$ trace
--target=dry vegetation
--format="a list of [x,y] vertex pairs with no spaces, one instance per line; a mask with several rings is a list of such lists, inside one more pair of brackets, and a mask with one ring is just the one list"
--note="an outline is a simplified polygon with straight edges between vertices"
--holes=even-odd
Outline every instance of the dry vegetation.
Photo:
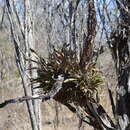
[[[58,130],[62,130],[66,129],[67,130],[78,130],[80,125],[79,120],[76,115],[75,115],[64,106],[57,103],[52,100],[42,104],[41,108],[42,112],[42,123],[43,129],[50,130],[56,129]],[[3,109],[0,109],[0,121],[1,119],[0,126],[0,130],[24,130],[31,129],[29,118],[25,103],[19,103],[17,104],[13,104],[8,106]],[[5,62],[1,64],[0,72],[2,72],[4,68],[8,74],[10,78],[6,79],[0,81],[1,82],[0,91],[1,99],[0,101],[3,101],[8,98],[12,98],[24,95],[20,79],[15,75],[17,71],[14,58],[13,58],[11,62],[7,57],[6,64]],[[98,67],[102,72],[104,76],[108,78],[111,82],[110,84],[112,85],[111,87],[115,86],[115,82],[113,78],[110,77],[115,77],[113,72],[113,66],[112,66],[110,53],[111,52],[107,51],[100,56],[98,60]],[[107,88],[101,88],[99,89],[101,97],[100,103],[105,107],[108,113],[111,113],[111,108],[109,102],[106,102],[106,98],[108,98]],[[13,48],[10,50],[6,52],[6,48],[5,48],[3,53],[3,57],[6,56],[6,57],[11,56],[10,52]],[[92,128],[83,123],[80,129],[81,130],[89,129],[91,130]],[[11,46],[8,43],[7,46]],[[10,63],[10,69],[8,68]],[[101,60],[105,58],[106,60]],[[4,50],[2,49],[1,53]],[[1,60],[2,62],[2,57]],[[14,75],[11,74],[13,73]],[[55,106],[57,105],[58,107]]]
[[[2,31],[0,33],[0,84],[0,130],[24,130],[28,129],[37,130],[54,130],[60,130],[64,129],[69,130],[79,130],[92,129],[87,124],[91,125],[96,130],[126,130],[130,129],[130,94],[129,90],[130,86],[130,51],[129,41],[130,37],[130,24],[129,20],[130,16],[130,2],[127,0],[65,0],[61,1],[49,0],[36,0],[32,1],[28,0],[6,0],[4,1],[0,1],[0,14],[2,14],[1,19],[0,28]],[[106,49],[105,51],[102,50],[103,44]]]

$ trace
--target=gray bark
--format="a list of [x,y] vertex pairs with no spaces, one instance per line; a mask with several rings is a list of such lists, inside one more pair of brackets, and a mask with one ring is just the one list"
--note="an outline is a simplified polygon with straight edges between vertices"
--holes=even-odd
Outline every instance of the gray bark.
[[[16,54],[16,61],[18,68],[19,71],[21,75],[23,87],[25,95],[26,96],[34,94],[32,93],[33,89],[28,86],[30,84],[30,80],[28,79],[36,74],[32,75],[33,72],[27,72],[27,69],[31,67],[31,62],[26,60],[32,58],[30,51],[30,48],[34,48],[33,33],[33,28],[31,16],[30,2],[29,0],[25,0],[24,5],[25,8],[24,9],[25,12],[24,21],[20,21],[20,19],[17,13],[17,11],[14,5],[14,1],[13,0],[11,1],[7,0],[6,3],[6,4],[8,15],[9,23],[10,21],[11,34],[15,48]],[[31,122],[32,130],[40,130],[38,124],[37,118],[35,112],[35,107],[34,109],[35,103],[34,105],[32,101],[27,101],[27,105],[30,118]],[[22,24],[20,23],[25,22]],[[24,27],[22,26],[23,24],[24,26]]]
[[[35,48],[35,45],[33,33],[33,21],[32,17],[31,8],[30,2],[29,0],[25,0],[24,2],[25,10],[25,41],[26,49],[25,47],[26,51],[26,57],[30,58],[28,59],[36,60],[34,56],[32,54],[31,55],[30,48],[33,49]],[[40,101],[38,100],[39,101],[35,101],[37,100],[33,101],[33,106],[35,117],[34,122],[35,120],[36,124],[35,128],[36,130],[40,130],[41,129],[40,114],[41,116],[40,111]],[[32,78],[36,78],[37,76],[37,74],[35,70],[30,70],[32,71],[28,72],[31,77]],[[29,61],[28,61],[26,69],[27,68],[31,68],[36,67],[36,65],[34,62],[33,64]],[[35,90],[33,89],[34,85],[32,83],[31,85],[32,95],[34,95],[39,92],[38,91],[36,88]]]
[[116,31],[114,32],[113,30],[111,37],[112,42],[111,40],[112,45],[110,48],[112,52],[113,58],[115,62],[116,72],[117,72],[118,80],[116,103],[116,116],[115,114],[117,121],[117,129],[120,130],[129,130],[130,128],[130,104],[129,106],[130,98],[130,93],[129,89],[130,83],[130,68],[129,64],[130,52],[129,48],[130,46],[130,25],[130,6],[128,0],[121,0],[123,1],[116,0],[118,8],[120,12],[120,21]]

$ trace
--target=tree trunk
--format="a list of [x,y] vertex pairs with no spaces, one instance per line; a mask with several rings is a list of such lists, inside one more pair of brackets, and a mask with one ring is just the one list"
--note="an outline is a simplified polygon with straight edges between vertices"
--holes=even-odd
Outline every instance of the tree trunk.
[[[25,41],[26,49],[25,47],[26,51],[26,57],[29,57],[29,59],[36,60],[34,55],[31,54],[30,49],[31,47],[31,49],[35,49],[35,44],[33,36],[33,23],[31,11],[30,2],[29,0],[25,0],[24,2],[25,6]],[[41,130],[41,119],[40,114],[41,116],[40,109],[40,102],[42,101],[37,100],[33,100],[33,106],[35,117],[36,122],[37,126],[34,127],[37,127],[36,130]],[[32,70],[28,73],[31,73],[29,74],[32,78],[36,78],[37,76],[37,72],[34,70]],[[35,87],[32,83],[31,85],[32,95],[36,95],[38,93],[38,89],[34,89],[36,90],[32,89]],[[29,61],[28,60],[27,67],[28,68],[32,68],[36,67],[36,65],[34,62],[33,64]]]
[[[110,48],[112,52],[113,58],[115,62],[116,70],[118,78],[117,94],[116,103],[116,109],[117,125],[117,129],[120,130],[129,130],[130,128],[130,59],[129,61],[130,55],[130,16],[130,2],[127,1],[129,0],[123,0],[121,1],[116,1],[117,3],[118,8],[120,12],[120,22],[117,28],[117,30],[112,32],[111,37],[111,41],[112,45]],[[127,9],[128,7],[128,13],[124,8],[123,10],[122,5]]]
[[[16,2],[12,0],[6,0],[5,4],[6,4],[7,9],[8,17],[10,24],[11,33],[13,41],[15,47],[16,55],[16,61],[18,69],[20,73],[22,79],[23,87],[25,95],[25,96],[32,95],[33,89],[29,87],[30,81],[28,77],[32,76],[34,77],[36,73],[31,72],[27,72],[27,68],[28,70],[31,66],[31,62],[26,60],[27,59],[29,59],[34,58],[31,56],[30,49],[30,48],[34,49],[33,33],[33,29],[32,22],[33,22],[31,16],[30,2],[29,0],[25,0],[24,3],[24,8],[25,14],[24,19],[24,23],[23,23],[24,27],[23,28],[21,23],[23,22],[23,21],[20,21],[20,17],[18,16],[16,8],[14,3]],[[40,130],[38,123],[38,120],[36,114],[38,112],[35,112],[37,108],[33,107],[37,105],[31,102],[33,101],[27,101],[27,105],[30,118],[31,122],[32,130]],[[38,104],[37,106],[39,106]],[[25,58],[26,56],[26,59]]]

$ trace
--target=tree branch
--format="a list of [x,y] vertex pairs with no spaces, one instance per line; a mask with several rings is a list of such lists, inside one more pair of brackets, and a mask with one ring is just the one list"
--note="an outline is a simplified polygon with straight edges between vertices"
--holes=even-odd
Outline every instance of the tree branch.
[[7,100],[3,101],[5,102],[0,103],[0,108],[4,107],[9,104],[13,103],[26,101],[29,100],[42,99],[44,101],[48,100],[52,98],[61,90],[63,81],[64,81],[64,77],[61,76],[63,75],[59,75],[58,78],[52,87],[52,89],[46,96],[45,94],[41,95],[26,96],[21,97]]

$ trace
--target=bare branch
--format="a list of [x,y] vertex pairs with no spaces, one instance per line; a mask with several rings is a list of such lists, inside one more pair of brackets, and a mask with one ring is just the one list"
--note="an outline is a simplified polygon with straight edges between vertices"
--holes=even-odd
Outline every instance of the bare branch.
[[41,95],[26,96],[21,97],[13,99],[5,100],[4,102],[0,103],[0,108],[4,107],[9,104],[13,103],[26,101],[29,100],[42,99],[44,101],[51,99],[61,90],[63,81],[64,81],[64,77],[63,77],[60,75],[59,75],[57,80],[54,84],[51,91],[46,95],[45,94]]

